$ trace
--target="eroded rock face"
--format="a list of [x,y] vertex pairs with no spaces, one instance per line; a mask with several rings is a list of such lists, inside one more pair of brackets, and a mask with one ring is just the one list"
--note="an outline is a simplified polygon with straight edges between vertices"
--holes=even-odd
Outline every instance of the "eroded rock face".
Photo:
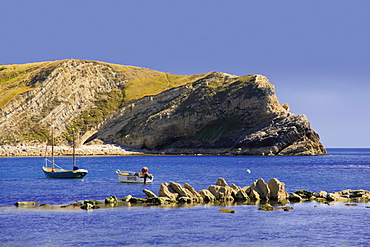
[[264,200],[268,200],[270,197],[270,189],[268,185],[269,184],[266,184],[262,178],[257,180],[251,185],[250,190],[252,194],[253,192],[253,195],[256,195],[256,192],[259,196],[259,199]]
[[[32,89],[17,95],[0,108],[0,144],[11,143],[36,144],[45,143],[52,122],[55,126],[55,136],[59,143],[66,144],[72,128],[77,127],[80,134],[79,142],[101,142],[115,144],[138,150],[144,150],[149,153],[192,154],[202,153],[207,154],[266,155],[317,155],[326,154],[326,151],[320,142],[318,133],[311,129],[307,116],[291,114],[287,104],[281,105],[274,91],[274,86],[263,75],[249,75],[239,77],[217,72],[213,72],[193,77],[183,77],[185,82],[176,87],[168,86],[154,94],[135,100],[125,101],[127,84],[135,82],[143,68],[130,69],[126,67],[116,71],[114,66],[99,62],[70,59],[49,64],[47,68],[39,71],[33,71],[25,83],[32,84]],[[156,78],[162,73],[168,85],[172,85],[167,73],[153,71],[145,69],[145,73]]]
[[162,183],[158,193],[160,197],[164,197],[184,203],[197,202],[205,202],[205,203],[218,201],[219,202],[239,202],[263,200],[268,201],[268,200],[280,202],[286,202],[288,195],[285,189],[285,184],[274,178],[271,179],[267,185],[262,178],[257,180],[249,187],[249,186],[242,188],[234,184],[229,186],[224,178],[218,178],[218,179],[215,185],[211,185],[206,189],[201,190],[198,192],[189,184],[184,184],[184,186],[174,182],[169,183]]
[[[124,108],[103,126],[90,140],[97,138],[107,142],[117,143],[124,146],[139,150],[145,149],[152,152],[179,154],[180,153],[193,154],[197,153],[216,154],[266,155],[314,155],[327,154],[319,139],[319,135],[311,128],[306,116],[290,114],[288,105],[280,105],[274,91],[274,86],[268,82],[266,77],[259,75],[255,75],[240,77],[228,77],[224,74],[215,72],[206,77],[191,84],[168,90],[160,94],[146,97],[132,103]],[[218,82],[223,79],[223,83]]]
[[[0,109],[0,139],[28,142],[30,143],[39,141],[40,136],[48,134],[51,124],[55,125],[55,137],[61,136],[65,133],[68,126],[75,118],[79,118],[85,112],[96,106],[97,101],[102,101],[104,97],[108,97],[109,92],[116,90],[120,91],[127,80],[119,77],[117,73],[109,66],[104,64],[91,61],[85,61],[70,59],[65,61],[55,62],[53,69],[40,71],[40,74],[30,75],[32,78],[30,83],[41,84],[33,89],[17,95],[10,101]],[[90,136],[96,130],[83,130],[80,136],[82,140]],[[33,140],[31,135],[35,135]]]
[[279,201],[286,200],[289,195],[288,194],[285,189],[285,184],[277,179],[275,178],[271,178],[268,183],[268,185],[270,192],[269,199]]

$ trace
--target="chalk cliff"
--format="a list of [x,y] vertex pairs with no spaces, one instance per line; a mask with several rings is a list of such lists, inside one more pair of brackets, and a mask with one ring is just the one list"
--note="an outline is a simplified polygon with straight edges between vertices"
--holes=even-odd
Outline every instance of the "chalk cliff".
[[218,72],[212,72],[200,75],[179,76],[137,67],[116,65],[98,62],[69,59],[61,61],[42,63],[36,66],[20,67],[8,65],[0,69],[0,88],[4,93],[15,88],[22,88],[21,92],[0,103],[0,144],[39,144],[49,139],[49,129],[52,122],[56,127],[57,141],[62,144],[68,143],[73,130],[79,132],[80,144],[92,142],[96,140],[153,153],[184,154],[230,154],[253,155],[319,155],[327,153],[319,140],[319,136],[310,126],[308,119],[303,115],[295,115],[289,112],[289,106],[280,104],[274,92],[274,86],[263,75],[250,75],[238,77]]

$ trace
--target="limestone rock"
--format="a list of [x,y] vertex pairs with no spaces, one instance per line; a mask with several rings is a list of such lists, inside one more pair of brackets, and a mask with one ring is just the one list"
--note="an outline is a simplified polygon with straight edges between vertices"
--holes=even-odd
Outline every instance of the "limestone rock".
[[249,194],[248,194],[250,199],[254,201],[262,200],[261,199],[261,198],[259,194],[256,190],[250,190]]
[[82,204],[81,209],[89,210],[94,209],[94,205],[89,203],[87,203],[83,205]]
[[316,193],[304,190],[297,190],[299,191],[295,191],[294,193],[299,196],[304,200],[314,200],[316,196]]
[[268,183],[268,187],[270,191],[269,199],[271,200],[282,201],[287,199],[288,195],[288,194],[285,189],[285,184],[277,179],[275,178],[271,178]]
[[337,192],[332,193],[328,193],[327,198],[330,201],[338,201],[345,202],[353,200],[366,202],[370,200],[370,191],[362,190],[353,190],[347,189],[349,190],[345,190]]
[[156,195],[156,194],[149,190],[145,189],[143,191],[148,198],[158,197]]
[[325,191],[321,191],[318,193],[318,197],[323,198],[327,198],[328,193]]
[[233,183],[230,187],[233,191],[232,195],[235,201],[246,201],[250,200],[250,199],[245,189],[242,188],[234,184]]
[[272,211],[277,210],[269,204],[265,204],[265,205],[260,206],[258,210],[265,211]]
[[218,178],[217,183],[216,181],[216,185],[220,186],[227,187],[229,186],[224,178]]
[[160,186],[159,192],[158,193],[160,197],[166,197],[172,200],[176,200],[176,199],[178,195],[176,192],[176,194],[171,192],[169,189],[169,187],[168,183],[162,183]]
[[255,198],[256,196],[255,194],[257,193],[258,194],[260,199],[263,200],[268,200],[270,196],[270,190],[268,186],[268,184],[266,184],[262,178],[257,180],[251,185],[250,190],[252,195],[248,195],[252,198]]
[[186,197],[190,198],[194,197],[179,184],[174,182],[170,182],[170,186],[177,194],[178,192],[178,197]]
[[290,202],[301,202],[303,200],[302,197],[295,193],[290,193],[288,198]]
[[38,202],[36,201],[29,201],[25,202],[19,202],[15,203],[15,206],[19,207],[22,206],[34,206],[38,204]]
[[215,202],[217,199],[209,190],[205,189],[201,190],[200,189],[199,193],[202,197],[204,201],[204,202],[208,203],[209,202]]
[[200,203],[201,202],[203,202],[203,198],[190,184],[186,183],[184,184],[184,188],[188,190],[193,196],[193,200]]
[[242,188],[238,186],[233,183],[233,185],[232,183],[230,187],[236,191],[243,189]]
[[250,200],[250,199],[247,193],[244,191],[240,189],[241,190],[236,191],[235,195],[233,195],[235,201],[246,201]]
[[117,200],[116,196],[109,196],[111,197],[107,197],[105,200],[105,204],[111,204],[109,203],[116,204],[118,202],[118,198]]
[[230,209],[222,208],[224,209],[220,209],[219,212],[226,213],[235,213],[236,211],[232,209]]
[[208,189],[216,198],[218,200],[222,202],[233,201],[234,201],[234,199],[232,195],[233,191],[230,187],[221,186],[217,185],[210,185]]

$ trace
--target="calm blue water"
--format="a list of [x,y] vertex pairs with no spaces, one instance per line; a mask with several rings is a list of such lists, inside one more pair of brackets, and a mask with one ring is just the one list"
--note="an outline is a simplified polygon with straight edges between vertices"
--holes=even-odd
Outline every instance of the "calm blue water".
[[[18,209],[13,206],[17,201],[38,201],[39,203],[64,204],[91,199],[102,200],[111,195],[122,197],[129,195],[144,198],[143,188],[157,193],[161,183],[174,181],[181,184],[188,183],[198,190],[205,189],[223,176],[229,184],[234,183],[241,187],[251,185],[256,179],[263,178],[266,182],[271,178],[277,178],[286,184],[286,188],[289,193],[301,189],[317,192],[322,191],[333,192],[348,189],[363,189],[370,190],[370,149],[328,149],[328,156],[302,157],[235,157],[201,156],[146,156],[124,157],[82,157],[77,160],[79,167],[89,169],[88,175],[83,180],[60,180],[46,179],[41,169],[43,158],[0,158],[0,246],[83,246],[87,245],[98,246],[128,245],[141,246],[153,245],[172,246],[370,246],[369,203],[362,203],[355,207],[347,207],[342,203],[337,203],[331,206],[325,204],[309,203],[292,204],[294,209],[288,212],[283,211],[263,212],[258,210],[258,206],[248,205],[235,205],[226,207],[237,210],[235,214],[218,213],[220,206],[203,206],[172,208],[150,207],[126,207],[94,210],[52,211]],[[139,171],[143,165],[149,167],[149,172],[155,174],[155,182],[149,185],[135,185],[118,183],[115,173],[116,169]],[[70,166],[71,158],[56,158],[56,162],[63,167]],[[250,169],[253,173],[247,174],[245,169]]]

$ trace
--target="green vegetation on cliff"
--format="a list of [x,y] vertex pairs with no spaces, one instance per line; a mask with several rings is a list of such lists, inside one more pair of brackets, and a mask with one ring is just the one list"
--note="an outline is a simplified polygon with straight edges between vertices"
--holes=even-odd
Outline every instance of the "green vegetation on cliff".
[[[66,127],[62,139],[69,139],[73,130],[78,130],[82,133],[95,129],[106,119],[110,117],[129,102],[151,95],[155,95],[174,87],[181,86],[196,81],[205,75],[176,75],[144,68],[93,61],[68,59],[55,61],[23,64],[0,65],[0,118],[9,116],[13,110],[11,106],[15,103],[23,107],[31,98],[21,94],[34,89],[47,94],[47,100],[38,100],[39,113],[33,115],[23,111],[18,114],[22,121],[16,120],[18,126],[13,126],[14,130],[10,135],[0,136],[0,143],[19,143],[33,141],[45,142],[49,137],[49,126],[58,113],[58,108],[66,108],[64,104],[76,104],[76,98],[80,92],[84,91],[91,81],[101,76],[103,80],[108,80],[114,87],[106,86],[102,89],[89,89],[92,96],[90,106],[85,108],[76,116],[72,116],[64,123]],[[71,94],[65,92],[66,85],[76,85],[75,88],[84,87]],[[47,80],[61,81],[47,90],[44,84]],[[82,71],[77,67],[84,63],[90,64],[87,71]],[[87,80],[87,85],[78,86],[77,80]],[[4,107],[10,101],[14,102],[5,109]],[[97,70],[96,65],[100,65],[101,71]]]

